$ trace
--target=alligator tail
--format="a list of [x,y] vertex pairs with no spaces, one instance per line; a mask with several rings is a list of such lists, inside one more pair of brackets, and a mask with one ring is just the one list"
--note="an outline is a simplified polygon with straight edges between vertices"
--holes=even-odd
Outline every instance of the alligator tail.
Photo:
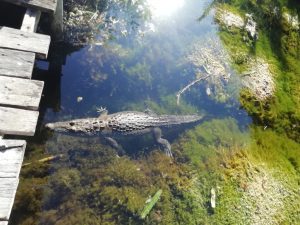
[[200,115],[162,115],[158,117],[161,123],[161,126],[167,126],[183,124],[195,122],[200,120],[203,119],[204,116]]

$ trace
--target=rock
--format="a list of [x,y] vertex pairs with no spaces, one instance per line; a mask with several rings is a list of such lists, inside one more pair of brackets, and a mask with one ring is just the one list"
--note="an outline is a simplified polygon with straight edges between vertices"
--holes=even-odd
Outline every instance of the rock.
[[245,73],[241,76],[243,76],[243,83],[245,87],[249,88],[251,92],[255,95],[257,99],[262,100],[264,100],[270,97],[274,94],[275,86],[275,84],[273,80],[273,76],[270,71],[269,68],[269,64],[264,60],[260,58],[253,60],[255,59],[249,60],[248,66],[250,71],[250,72]]
[[[257,27],[257,23],[254,20],[252,14],[247,14],[245,15],[246,19],[246,23],[245,21],[241,16],[227,10],[218,7],[217,12],[215,18],[220,24],[224,26],[228,29],[232,28],[236,28],[247,31],[247,32],[251,38],[251,39],[256,40],[258,39]],[[243,37],[246,42],[247,38]]]
[[299,30],[299,20],[298,15],[292,15],[287,12],[284,12],[282,15],[283,22],[293,29],[298,30]]
[[258,35],[256,29],[256,25],[257,25],[255,21],[253,20],[253,16],[250,14],[246,14],[247,21],[245,27],[245,29],[248,33],[252,39],[256,40],[258,39]]
[[216,15],[216,18],[217,20],[228,28],[233,27],[239,28],[243,28],[245,23],[242,17],[224,9],[218,8]]

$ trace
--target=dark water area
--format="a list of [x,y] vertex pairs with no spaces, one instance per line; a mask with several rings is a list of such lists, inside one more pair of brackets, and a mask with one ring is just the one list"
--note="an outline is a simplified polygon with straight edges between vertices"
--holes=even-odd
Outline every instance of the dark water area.
[[27,9],[19,6],[13,5],[9,3],[3,2],[1,2],[0,5],[0,26],[6,26],[19,29],[20,28],[22,24],[23,16],[26,10]]

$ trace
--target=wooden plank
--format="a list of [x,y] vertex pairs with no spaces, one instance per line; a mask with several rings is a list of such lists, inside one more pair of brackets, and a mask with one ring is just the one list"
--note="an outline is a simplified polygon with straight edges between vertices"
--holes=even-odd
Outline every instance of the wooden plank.
[[50,42],[50,36],[46,35],[29,32],[23,31],[16,29],[5,27],[0,27],[0,47],[5,48],[14,49],[24,51],[33,52],[37,53],[39,57],[43,58],[47,58]]
[[7,146],[4,140],[3,141],[3,137],[4,136],[0,135],[0,151],[4,149],[6,149]]
[[40,18],[41,12],[42,11],[31,9],[28,8],[25,13],[24,16],[21,28],[22,31],[32,32],[36,32],[37,26]]
[[33,136],[35,132],[39,112],[37,111],[26,110],[13,108],[4,107],[0,107],[0,134],[11,134],[18,135]]
[[18,178],[0,178],[0,220],[8,220],[10,215],[14,200],[18,184],[19,180]]
[[24,154],[26,146],[26,141],[22,140],[3,140],[7,146],[8,147],[4,150],[0,151],[0,179],[3,178],[18,178],[22,164],[24,156]]
[[18,108],[37,110],[39,106],[40,100],[42,93],[44,82],[42,81],[33,80],[17,78],[8,77],[0,76],[0,106],[10,106]]
[[44,12],[54,13],[56,8],[57,0],[1,0],[14,4],[24,6],[27,8],[32,8],[43,11]]
[[30,79],[32,75],[33,65],[34,67],[35,54],[31,52],[26,52],[14,50],[6,49],[1,49],[0,47],[0,75],[8,76],[25,78]]
[[52,38],[53,36],[55,40],[61,40],[63,35],[63,0],[57,0],[57,7],[55,12],[51,17],[51,26]]

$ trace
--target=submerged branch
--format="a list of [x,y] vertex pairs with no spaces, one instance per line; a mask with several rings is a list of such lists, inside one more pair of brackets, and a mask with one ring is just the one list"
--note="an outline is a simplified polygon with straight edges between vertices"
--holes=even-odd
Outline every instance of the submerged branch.
[[178,92],[176,96],[177,96],[177,105],[181,104],[180,103],[180,98],[182,94],[192,86],[198,82],[202,80],[207,79],[210,75],[210,74],[203,77],[201,77],[193,81],[180,90]]
[[[59,154],[59,155],[50,156],[36,161],[36,162],[41,163],[47,162],[62,158],[64,156],[63,154]],[[28,162],[30,163],[25,163],[21,166],[24,167],[22,166],[27,166],[32,164],[32,162]]]
[[216,3],[216,1],[215,0],[210,3],[209,4],[204,10],[202,14],[197,20],[200,22],[208,15],[215,5]]

